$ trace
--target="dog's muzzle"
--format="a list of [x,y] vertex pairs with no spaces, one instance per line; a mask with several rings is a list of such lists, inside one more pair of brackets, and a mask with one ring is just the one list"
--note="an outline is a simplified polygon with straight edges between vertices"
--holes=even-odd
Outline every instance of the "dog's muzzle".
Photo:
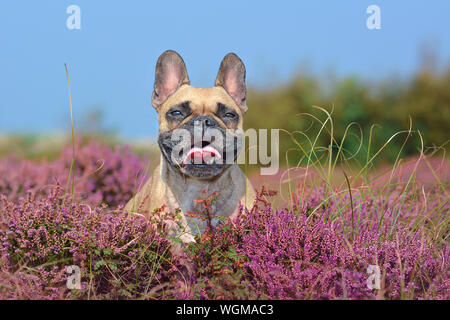
[[186,175],[202,178],[206,178],[215,176],[219,174],[236,160],[238,153],[238,145],[237,140],[240,138],[232,130],[221,127],[217,121],[211,116],[198,116],[191,119],[181,127],[165,133],[160,133],[158,140],[163,155],[170,164]]

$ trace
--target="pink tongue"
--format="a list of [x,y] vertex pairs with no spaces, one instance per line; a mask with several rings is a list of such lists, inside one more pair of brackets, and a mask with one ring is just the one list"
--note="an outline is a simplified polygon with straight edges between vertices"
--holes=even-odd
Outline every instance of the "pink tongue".
[[220,159],[221,157],[220,153],[214,148],[210,146],[207,146],[203,148],[196,147],[192,148],[185,157],[183,161],[183,163],[191,163],[190,159],[192,158],[193,159],[192,163],[196,164],[200,164],[205,163],[210,164],[214,161],[214,157]]

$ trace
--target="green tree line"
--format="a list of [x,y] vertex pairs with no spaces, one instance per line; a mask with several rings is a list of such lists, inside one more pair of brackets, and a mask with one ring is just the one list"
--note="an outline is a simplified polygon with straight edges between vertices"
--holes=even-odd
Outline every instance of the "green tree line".
[[[347,136],[344,140],[343,149],[347,157],[360,150],[356,158],[364,162],[370,142],[370,151],[379,150],[396,132],[408,130],[412,121],[412,132],[407,143],[401,148],[408,133],[398,134],[377,158],[387,162],[393,162],[400,151],[402,156],[407,156],[418,152],[421,144],[417,130],[421,132],[425,147],[440,147],[445,150],[450,126],[450,67],[441,72],[431,71],[425,68],[418,71],[408,79],[386,78],[374,81],[363,80],[356,77],[347,77],[334,80],[332,84],[310,75],[298,75],[289,82],[271,89],[261,89],[249,88],[247,98],[249,109],[244,122],[246,128],[279,128],[290,132],[301,131],[305,134],[295,132],[293,136],[306,149],[316,137],[321,127],[320,121],[326,120],[327,114],[314,106],[318,106],[330,112],[333,125],[334,148],[338,149],[343,139],[347,126],[351,123],[357,123],[349,128]],[[299,149],[287,133],[280,132],[280,157],[284,160],[287,149]],[[330,145],[330,137],[331,125],[329,122],[318,137],[315,147],[319,150]],[[301,152],[289,151],[289,164],[294,165],[302,158]],[[371,125],[375,125],[370,138]],[[360,148],[362,131],[363,142]]]

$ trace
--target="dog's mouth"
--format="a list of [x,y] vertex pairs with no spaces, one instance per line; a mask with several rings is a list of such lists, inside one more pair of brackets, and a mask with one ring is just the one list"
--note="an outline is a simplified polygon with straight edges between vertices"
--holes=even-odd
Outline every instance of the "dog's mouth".
[[210,166],[217,163],[222,157],[219,151],[210,144],[209,142],[203,141],[201,146],[191,146],[191,148],[184,157],[181,166],[185,167],[189,165],[193,165],[197,167],[205,167]]
[[207,139],[203,139],[199,141],[193,141],[190,139],[183,139],[175,140],[171,131],[167,133],[160,133],[158,140],[159,145],[164,157],[171,166],[185,175],[202,179],[209,179],[218,175],[230,166],[236,159],[237,153],[237,144],[232,145],[228,144],[222,145],[224,139],[215,139],[214,136]]

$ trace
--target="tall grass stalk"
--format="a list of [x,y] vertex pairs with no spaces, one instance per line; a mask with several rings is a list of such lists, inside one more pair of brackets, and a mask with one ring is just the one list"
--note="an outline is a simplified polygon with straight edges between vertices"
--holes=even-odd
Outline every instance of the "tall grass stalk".
[[66,75],[68,87],[69,100],[70,110],[71,125],[72,147],[72,160],[71,165],[69,170],[69,174],[63,200],[64,203],[66,196],[69,189],[69,183],[72,177],[72,189],[71,187],[72,201],[74,196],[75,176],[74,172],[75,162],[75,134],[74,130],[73,111],[71,94],[71,90],[69,74],[67,64],[64,64],[65,68]]

